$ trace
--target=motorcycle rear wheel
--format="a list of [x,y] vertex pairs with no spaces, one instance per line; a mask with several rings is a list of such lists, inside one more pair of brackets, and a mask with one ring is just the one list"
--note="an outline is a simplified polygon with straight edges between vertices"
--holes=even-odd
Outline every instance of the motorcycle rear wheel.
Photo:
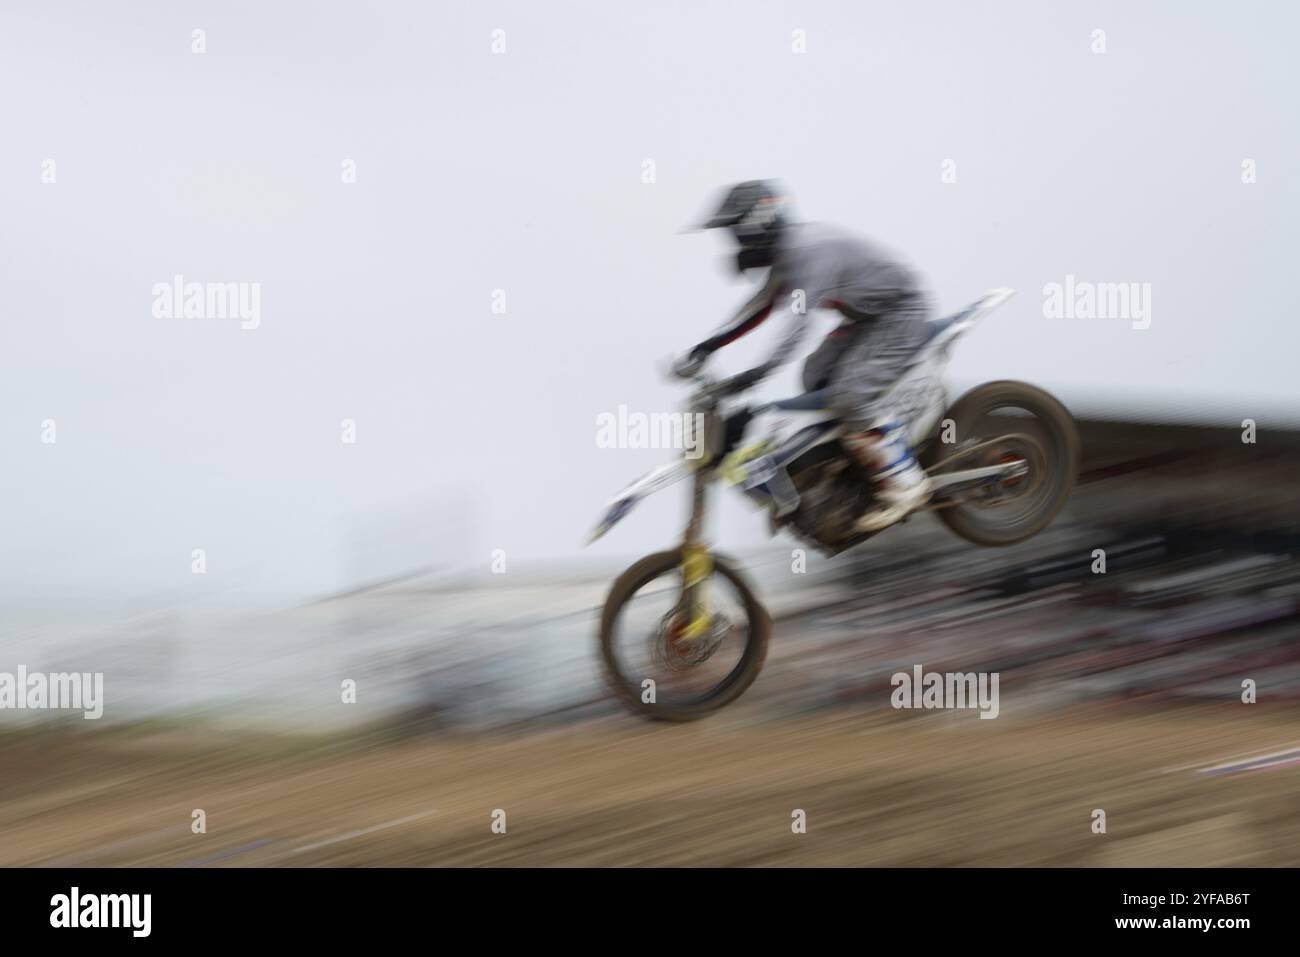
[[[955,443],[932,441],[919,458],[927,471],[959,452],[962,446],[995,439],[1007,433],[1027,433],[1034,440],[1032,452],[1023,456],[1031,464],[1031,475],[1014,481],[1030,483],[1019,508],[1015,508],[1015,497],[1000,502],[995,496],[983,505],[973,500],[935,510],[940,520],[958,536],[977,545],[999,547],[1022,542],[1044,529],[1059,514],[1074,487],[1079,470],[1080,442],[1074,420],[1066,408],[1046,391],[1019,381],[999,380],[981,385],[964,394],[943,416],[955,424]],[[997,456],[976,461],[953,461],[952,469],[991,464]],[[1007,456],[1015,455],[1014,443],[1007,451]],[[1008,410],[1019,414],[1006,416]]]

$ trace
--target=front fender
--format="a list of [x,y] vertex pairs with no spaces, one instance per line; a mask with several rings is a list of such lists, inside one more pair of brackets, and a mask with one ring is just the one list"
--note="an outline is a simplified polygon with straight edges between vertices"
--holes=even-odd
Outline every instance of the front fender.
[[684,457],[661,466],[630,484],[608,503],[600,521],[588,539],[588,545],[600,538],[624,517],[641,500],[689,476],[696,464]]

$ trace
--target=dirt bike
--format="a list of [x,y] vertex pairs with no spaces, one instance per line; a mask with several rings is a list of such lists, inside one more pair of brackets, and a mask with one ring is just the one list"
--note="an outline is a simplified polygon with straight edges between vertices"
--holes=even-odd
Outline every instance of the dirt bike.
[[[638,560],[614,582],[601,614],[599,639],[606,678],[618,699],[653,720],[682,721],[697,719],[735,701],[753,682],[763,666],[772,620],[735,562],[711,551],[702,538],[709,490],[718,480],[734,484],[768,513],[773,535],[782,528],[829,557],[879,534],[855,532],[855,521],[874,505],[873,482],[840,441],[844,426],[827,406],[826,389],[752,408],[726,409],[729,386],[695,373],[689,412],[703,430],[694,455],[666,464],[623,489],[609,504],[592,536],[593,542],[622,520],[641,499],[692,476],[692,509],[680,546]],[[956,535],[981,546],[1006,546],[1025,540],[1045,528],[1063,507],[1076,481],[1080,451],[1076,427],[1067,409],[1044,390],[1016,381],[994,381],[975,387],[949,407],[942,375],[955,341],[1014,293],[998,288],[954,315],[929,322],[928,337],[888,396],[933,487],[924,511],[932,511]],[[748,428],[768,415],[776,416],[758,442],[741,445]],[[645,655],[640,661],[621,653],[620,640],[629,633]]]

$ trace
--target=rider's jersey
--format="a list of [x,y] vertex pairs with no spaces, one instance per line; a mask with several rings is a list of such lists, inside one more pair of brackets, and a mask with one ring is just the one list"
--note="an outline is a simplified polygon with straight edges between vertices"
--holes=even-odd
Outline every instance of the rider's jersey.
[[926,292],[915,271],[892,253],[870,241],[829,225],[801,222],[786,227],[776,249],[774,262],[762,287],[730,321],[697,348],[709,353],[747,334],[776,312],[785,316],[785,327],[775,352],[758,369],[765,376],[789,359],[807,334],[808,312],[816,307],[839,310],[847,324],[887,321],[896,316],[913,318],[926,308]]

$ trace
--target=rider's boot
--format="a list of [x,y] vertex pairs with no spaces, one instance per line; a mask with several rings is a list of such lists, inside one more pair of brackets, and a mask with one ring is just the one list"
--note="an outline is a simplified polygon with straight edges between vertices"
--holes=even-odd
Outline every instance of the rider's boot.
[[910,451],[905,429],[896,422],[891,421],[871,430],[847,435],[843,441],[858,462],[867,468],[876,487],[876,505],[855,522],[855,532],[876,532],[897,522],[928,502],[932,484]]

